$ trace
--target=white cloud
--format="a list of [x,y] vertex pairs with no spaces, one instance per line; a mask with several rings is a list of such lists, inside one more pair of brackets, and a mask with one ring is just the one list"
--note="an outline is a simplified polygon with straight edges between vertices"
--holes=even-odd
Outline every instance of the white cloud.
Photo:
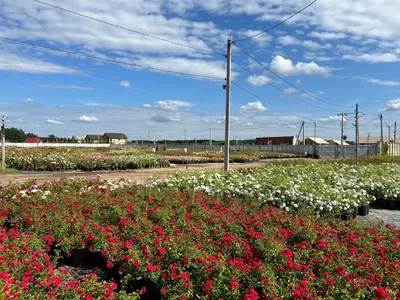
[[56,108],[61,109],[66,109],[67,107],[63,104],[60,105]]
[[[141,57],[138,57],[131,62],[141,65],[148,66],[157,69],[164,69],[172,71],[177,72],[189,73],[201,76],[209,76],[224,79],[226,75],[226,70],[224,61],[211,61],[199,59],[189,59],[182,57],[156,57],[145,56]],[[130,59],[120,59],[123,61],[131,61]],[[232,75],[233,77],[237,74],[232,71]]]
[[327,40],[334,40],[343,39],[347,37],[347,35],[343,33],[329,32],[311,32],[309,35],[312,37],[318,38],[324,41]]
[[29,103],[35,101],[31,98],[26,98],[22,101],[25,103]]
[[58,120],[56,120],[48,118],[47,120],[46,118],[46,122],[47,124],[58,125],[63,125],[64,123]]
[[297,89],[296,89],[292,87],[284,89],[283,90],[281,93],[281,97],[287,97],[292,94],[297,92]]
[[127,88],[129,88],[131,85],[129,81],[123,80],[125,81],[122,81],[120,82],[120,86]]
[[400,81],[396,81],[384,80],[374,78],[360,77],[354,77],[354,79],[358,79],[368,83],[371,83],[379,85],[388,86],[400,86]]
[[286,59],[281,56],[276,56],[272,61],[270,65],[271,70],[283,76],[309,75],[325,75],[331,72],[332,70],[331,68],[320,66],[313,62],[308,63],[298,62],[295,66],[290,59]]
[[158,115],[153,116],[149,119],[152,121],[160,123],[177,122],[181,121],[181,120],[180,116],[176,115],[171,116],[163,115],[158,114]]
[[261,86],[265,85],[271,81],[272,80],[268,77],[264,75],[257,76],[253,75],[247,78],[247,82],[251,84],[253,86]]
[[94,116],[90,116],[82,115],[83,116],[79,117],[78,121],[81,122],[97,122],[98,120],[98,118]]
[[11,71],[24,73],[39,74],[76,74],[80,72],[78,70],[48,62],[36,59],[26,57],[22,56],[12,53],[8,53],[0,50],[0,71]]
[[[264,46],[268,44],[272,39],[272,36],[271,36],[267,34],[261,34],[251,39],[251,41],[255,42],[260,46]],[[255,30],[245,30],[247,31],[240,32],[239,35],[244,38],[248,37],[253,36],[259,33],[261,31]]]
[[194,106],[193,103],[183,101],[171,100],[166,100],[164,101],[157,101],[155,107],[162,110],[173,111],[178,111],[181,107],[189,109],[190,108]]
[[302,46],[306,48],[316,49],[325,48],[329,48],[332,46],[329,44],[323,46],[316,42],[311,40],[300,40],[295,37],[294,37],[286,35],[278,38],[277,41],[279,43],[286,46],[291,45],[295,45]]
[[260,101],[255,101],[257,102],[250,102],[245,105],[241,106],[240,108],[240,112],[243,113],[260,112],[266,111],[267,109],[268,108],[264,107]]
[[52,88],[69,89],[79,90],[88,91],[93,91],[94,89],[95,88],[86,87],[76,86],[70,85],[72,86],[64,85],[55,85],[39,84],[38,87],[48,88]]
[[[318,121],[321,122],[332,122],[341,121],[341,117],[339,116],[330,116],[326,118],[319,118]],[[345,122],[345,117],[344,120]]]
[[142,107],[146,108],[150,108],[153,106],[150,104],[143,104]]
[[88,102],[83,104],[86,106],[97,107],[117,107],[117,105],[104,103],[92,102]]
[[344,54],[343,59],[353,60],[358,62],[377,63],[387,63],[398,62],[400,61],[400,57],[397,55],[390,53],[365,53],[363,54],[349,55],[345,55]]
[[394,100],[389,100],[387,106],[388,107],[380,111],[399,111],[400,109],[400,99],[396,99]]

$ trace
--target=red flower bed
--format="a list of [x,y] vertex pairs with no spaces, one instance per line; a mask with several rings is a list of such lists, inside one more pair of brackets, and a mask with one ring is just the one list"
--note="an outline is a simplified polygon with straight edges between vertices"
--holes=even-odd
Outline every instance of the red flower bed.
[[[228,299],[346,299],[394,299],[400,296],[400,231],[381,224],[374,228],[354,222],[348,223],[337,220],[322,220],[305,214],[295,216],[272,207],[261,208],[234,199],[218,200],[202,194],[174,194],[167,191],[158,192],[140,187],[111,188],[95,181],[76,182],[47,185],[40,190],[50,190],[50,194],[44,197],[42,192],[29,193],[27,197],[13,197],[15,187],[3,188],[0,209],[0,221],[13,229],[0,231],[0,297],[20,296],[41,299],[48,296],[56,298],[63,297],[65,291],[69,292],[67,299],[91,297],[127,299],[126,292],[152,293],[163,299],[193,299],[197,298]],[[76,280],[63,264],[80,252],[76,249],[86,249],[84,253],[99,253],[105,260],[98,266],[115,273],[115,285],[99,283],[94,275],[84,280]]]

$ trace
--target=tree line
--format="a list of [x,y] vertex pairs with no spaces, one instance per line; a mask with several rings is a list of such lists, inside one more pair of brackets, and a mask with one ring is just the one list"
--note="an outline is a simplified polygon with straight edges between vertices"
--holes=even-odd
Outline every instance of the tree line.
[[5,133],[6,141],[12,143],[23,143],[27,138],[32,137],[39,137],[44,141],[42,142],[64,143],[73,142],[72,138],[64,137],[58,137],[53,134],[51,134],[46,137],[41,137],[36,134],[28,132],[25,132],[24,130],[12,127],[11,128],[7,128],[5,129]]

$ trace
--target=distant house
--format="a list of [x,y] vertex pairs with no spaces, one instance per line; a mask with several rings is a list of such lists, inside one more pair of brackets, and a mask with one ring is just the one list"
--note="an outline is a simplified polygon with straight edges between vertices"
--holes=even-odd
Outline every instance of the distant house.
[[37,137],[29,137],[23,142],[26,143],[43,143],[43,140],[41,138]]
[[264,137],[256,138],[256,145],[295,145],[296,143],[297,138],[294,136],[283,136],[279,137]]
[[[379,136],[363,136],[359,137],[359,144],[362,145],[379,144],[381,140],[381,137]],[[386,143],[388,143],[389,141],[388,135],[383,137],[383,142]],[[394,142],[393,138],[390,139],[390,143],[392,143]],[[397,145],[397,141],[396,139],[396,143]]]
[[[341,140],[328,140],[328,143],[332,145],[341,145]],[[348,146],[346,145],[350,145],[345,141],[343,141],[343,145]]]
[[72,141],[76,143],[81,143],[85,141],[85,137],[83,136],[72,136]]
[[321,138],[316,138],[310,137],[305,139],[305,144],[308,145],[328,145],[329,143],[325,140]]
[[86,135],[85,140],[88,143],[100,143],[102,140],[102,136],[100,135]]
[[128,139],[126,135],[123,133],[105,133],[102,137],[102,139],[106,142],[110,144],[115,144],[119,145],[123,144],[127,144]]

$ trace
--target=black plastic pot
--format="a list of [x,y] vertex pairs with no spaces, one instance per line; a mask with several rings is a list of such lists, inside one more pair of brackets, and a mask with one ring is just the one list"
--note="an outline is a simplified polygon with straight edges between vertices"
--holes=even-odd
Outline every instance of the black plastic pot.
[[384,199],[380,201],[382,202],[381,207],[386,209],[389,208],[389,200]]
[[377,208],[381,207],[381,200],[379,199],[377,199],[369,204],[371,205],[369,206],[373,207],[377,207]]
[[395,210],[396,208],[396,202],[398,201],[392,200],[388,200],[388,208],[391,210]]
[[370,205],[365,205],[358,207],[358,215],[363,216],[367,216],[369,213],[369,209]]
[[72,257],[72,265],[75,267],[79,267],[83,265],[86,254],[87,251],[84,249],[74,249],[71,251]]

